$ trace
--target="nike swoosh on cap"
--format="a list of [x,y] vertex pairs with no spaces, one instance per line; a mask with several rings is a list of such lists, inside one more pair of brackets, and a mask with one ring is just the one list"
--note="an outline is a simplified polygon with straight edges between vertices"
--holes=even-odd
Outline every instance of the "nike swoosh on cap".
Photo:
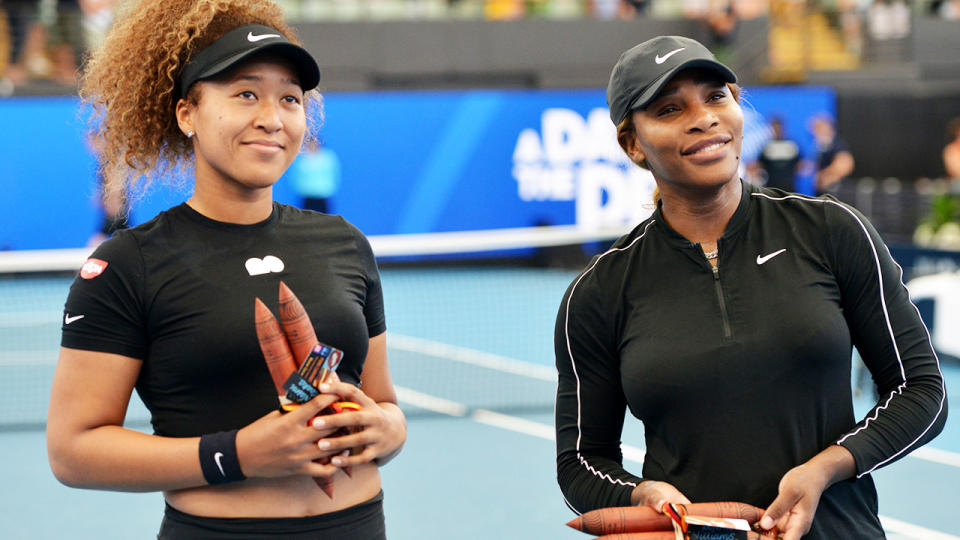
[[686,49],[683,47],[670,52],[661,57],[660,55],[656,55],[655,60],[656,64],[662,64],[668,59],[675,54]]
[[273,37],[278,38],[283,37],[278,34],[267,34],[255,35],[251,32],[248,32],[247,39],[251,42],[256,42],[265,39]]
[[757,265],[761,265],[780,254],[786,251],[786,247],[777,251],[771,253],[767,255],[763,256],[758,255],[756,259]]
[[85,317],[85,315],[80,315],[70,316],[66,314],[65,313],[64,319],[64,323],[68,325],[76,321]]

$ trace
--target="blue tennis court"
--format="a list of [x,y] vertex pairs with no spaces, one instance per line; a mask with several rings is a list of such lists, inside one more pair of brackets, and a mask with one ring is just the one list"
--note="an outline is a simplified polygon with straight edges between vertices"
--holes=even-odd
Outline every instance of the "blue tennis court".
[[[408,442],[402,454],[383,469],[388,532],[392,539],[433,538],[476,539],[499,538],[588,538],[562,525],[574,515],[564,504],[555,481],[552,407],[554,390],[552,340],[554,316],[563,292],[575,273],[568,271],[519,268],[388,269],[383,269],[391,368],[408,420]],[[70,279],[38,277],[0,280],[0,426],[0,469],[4,488],[0,494],[0,531],[4,538],[150,538],[157,530],[164,505],[160,494],[132,494],[75,490],[59,485],[48,469],[42,424],[58,345],[61,308]],[[880,512],[891,539],[960,539],[960,525],[954,517],[960,491],[960,423],[951,417],[944,432],[931,445],[874,474],[880,493]],[[638,422],[628,422],[623,439],[627,467],[639,470],[643,455],[643,434]],[[960,366],[942,365],[951,397],[957,403]],[[148,430],[144,409],[133,405],[128,416],[131,426]],[[857,402],[858,409],[865,410],[870,404]]]

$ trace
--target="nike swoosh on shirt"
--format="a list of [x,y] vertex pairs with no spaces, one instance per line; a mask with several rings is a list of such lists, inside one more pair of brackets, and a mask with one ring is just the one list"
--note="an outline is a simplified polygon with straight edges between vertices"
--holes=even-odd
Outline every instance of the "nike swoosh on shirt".
[[221,452],[216,452],[214,455],[214,459],[216,464],[220,471],[222,476],[226,476],[226,475],[223,468],[221,464],[221,460],[224,454]]
[[669,58],[675,54],[686,49],[684,48],[680,48],[663,55],[665,56],[656,55],[655,60],[656,64],[661,64],[665,62]]
[[247,39],[251,42],[256,42],[265,39],[273,37],[279,38],[283,36],[276,34],[269,34],[255,35],[251,32],[248,32]]
[[85,317],[85,315],[79,315],[73,316],[65,315],[64,319],[64,323],[68,325],[76,321]]
[[780,254],[786,251],[786,247],[777,251],[771,253],[767,255],[763,256],[758,255],[756,259],[757,265],[761,265]]

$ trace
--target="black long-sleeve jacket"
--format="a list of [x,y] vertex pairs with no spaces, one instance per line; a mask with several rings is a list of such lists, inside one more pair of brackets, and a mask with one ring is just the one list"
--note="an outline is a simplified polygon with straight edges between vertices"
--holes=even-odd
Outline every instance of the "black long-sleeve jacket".
[[[903,274],[874,229],[858,211],[829,197],[811,198],[743,184],[742,201],[718,242],[718,268],[712,268],[699,247],[668,227],[659,210],[594,260],[567,289],[558,313],[554,342],[559,376],[556,410],[558,480],[567,502],[577,513],[600,507],[629,505],[631,489],[642,479],[623,469],[620,442],[626,407],[644,424],[647,449],[641,478],[671,482],[693,502],[736,500],[766,508],[775,498],[781,476],[832,444],[844,445],[856,458],[857,478],[835,484],[822,496],[809,538],[883,538],[870,472],[903,456],[940,433],[948,413],[943,378],[927,332],[901,280]],[[852,346],[857,348],[879,388],[879,403],[859,422],[854,418],[850,382]]]

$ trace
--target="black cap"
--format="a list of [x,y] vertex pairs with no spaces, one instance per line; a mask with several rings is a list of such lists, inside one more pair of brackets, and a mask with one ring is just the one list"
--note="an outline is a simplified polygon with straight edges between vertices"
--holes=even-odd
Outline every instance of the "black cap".
[[303,48],[290,42],[282,33],[275,29],[264,25],[252,24],[233,29],[193,56],[182,69],[177,85],[179,98],[183,98],[195,82],[218,75],[254,54],[269,51],[287,59],[292,62],[298,75],[300,86],[306,91],[316,87],[320,79],[320,71],[315,59]]
[[693,67],[699,67],[713,70],[726,82],[733,83],[737,81],[736,75],[727,67],[718,61],[710,51],[696,40],[679,36],[660,36],[644,42],[621,54],[611,74],[607,89],[607,101],[613,123],[618,126],[631,111],[643,108],[653,99],[664,85],[680,70]]

